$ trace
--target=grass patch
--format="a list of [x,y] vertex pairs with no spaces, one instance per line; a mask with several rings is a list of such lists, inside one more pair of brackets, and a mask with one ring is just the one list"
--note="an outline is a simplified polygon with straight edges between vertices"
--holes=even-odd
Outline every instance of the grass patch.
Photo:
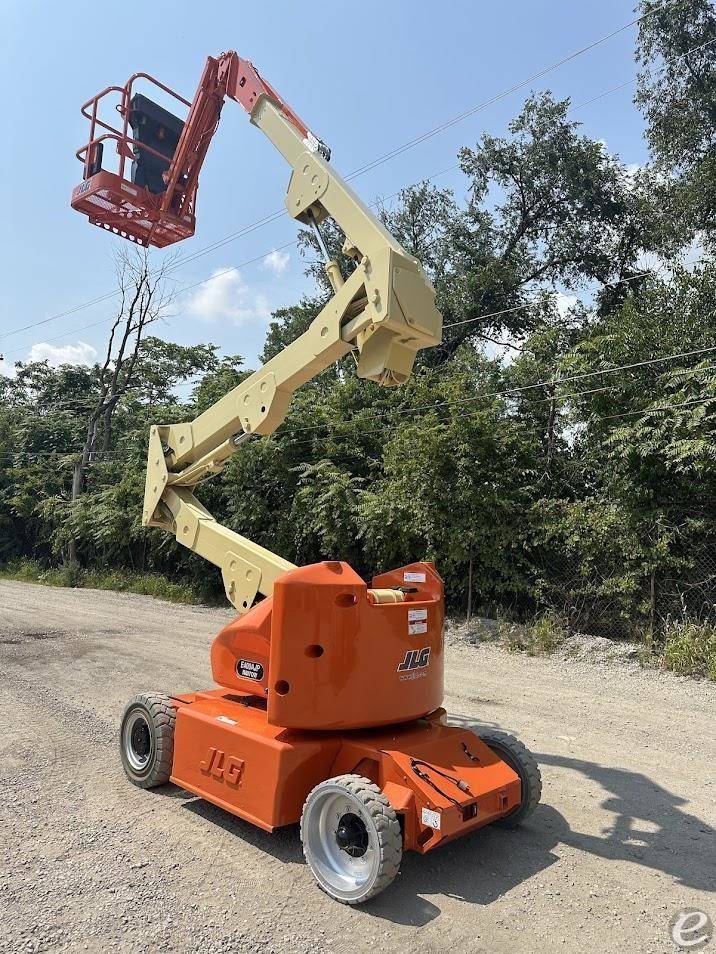
[[670,620],[666,624],[664,634],[663,663],[668,670],[684,675],[705,676],[716,682],[716,625],[700,621]]
[[529,650],[534,654],[548,654],[556,650],[568,634],[568,628],[565,620],[560,616],[552,611],[548,611],[539,617],[528,627],[529,639]]
[[522,625],[508,622],[505,622],[500,625],[499,632],[499,636],[506,649],[511,652],[523,652],[527,650],[528,642],[526,634],[526,627]]
[[8,579],[60,587],[76,587],[128,592],[151,596],[174,602],[186,604],[198,604],[202,602],[201,596],[188,585],[172,582],[160,574],[146,573],[132,573],[127,571],[109,570],[87,570],[65,566],[45,568],[33,561],[24,560],[7,564],[0,568],[0,579]]
[[552,611],[548,611],[534,619],[531,623],[524,625],[505,622],[500,622],[500,637],[507,649],[514,652],[525,652],[530,655],[540,655],[552,653],[556,650],[568,634],[568,628],[564,619]]

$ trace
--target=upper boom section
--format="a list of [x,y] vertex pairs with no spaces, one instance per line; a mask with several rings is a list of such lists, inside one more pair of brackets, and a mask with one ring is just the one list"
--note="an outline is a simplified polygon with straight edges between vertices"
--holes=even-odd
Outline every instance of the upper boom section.
[[[230,50],[217,57],[208,57],[195,95],[191,103],[147,73],[134,73],[123,87],[110,86],[86,102],[80,111],[90,122],[90,141],[76,153],[84,167],[83,181],[73,190],[71,202],[73,208],[88,215],[90,222],[141,245],[163,247],[194,235],[196,199],[199,175],[206,153],[217,127],[225,97],[234,98],[250,115],[261,96],[270,98],[285,119],[293,125],[307,147],[330,159],[330,150],[308,128],[250,62]],[[139,80],[151,84],[190,109],[184,122],[134,89]],[[107,122],[100,112],[108,97],[120,98],[116,108],[122,120],[120,127]],[[104,146],[114,141],[119,159],[118,173],[103,169]],[[130,176],[126,175],[128,161]]]
[[[184,125],[156,104],[132,93],[133,77],[121,91],[120,111],[125,121],[124,137],[114,130],[120,156],[120,176],[101,170],[101,136],[79,152],[85,163],[85,182],[74,191],[72,206],[88,213],[91,221],[143,244],[166,245],[192,232],[199,173],[226,96],[239,102],[292,168],[285,203],[290,216],[313,229],[322,250],[321,223],[330,216],[346,236],[342,252],[355,263],[350,275],[342,275],[337,262],[326,257],[325,269],[334,293],[306,331],[287,347],[191,422],[153,426],[150,437],[142,523],[162,527],[175,534],[177,540],[221,568],[227,596],[240,612],[247,610],[258,592],[270,596],[275,578],[293,565],[217,523],[193,495],[193,488],[205,477],[220,470],[242,442],[250,436],[271,434],[284,420],[294,391],[348,353],[356,353],[357,374],[386,386],[403,383],[409,378],[418,350],[440,343],[443,321],[435,306],[435,293],[418,260],[408,254],[329,164],[330,152],[248,61],[231,52],[208,60]],[[122,178],[124,158],[134,156],[131,184]],[[91,101],[92,135],[98,123],[97,102],[107,91]],[[126,136],[128,123],[137,138]]]
[[188,211],[197,187],[199,173],[211,139],[217,127],[225,97],[235,100],[251,115],[260,97],[267,96],[275,105],[284,119],[294,126],[306,147],[317,151],[326,158],[330,159],[330,149],[312,134],[306,125],[286,103],[269,83],[262,78],[251,62],[242,58],[235,51],[230,51],[217,58],[209,57],[206,64],[170,168],[166,176],[167,186],[163,207],[174,209],[180,216]]

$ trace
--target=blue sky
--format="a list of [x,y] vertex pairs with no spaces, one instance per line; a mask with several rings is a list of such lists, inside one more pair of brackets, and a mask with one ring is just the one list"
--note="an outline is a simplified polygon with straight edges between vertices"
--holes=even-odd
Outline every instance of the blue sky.
[[[196,3],[183,0],[113,4],[4,0],[0,14],[0,73],[5,96],[0,177],[4,187],[0,240],[0,351],[7,357],[0,370],[29,356],[88,361],[102,349],[113,302],[106,301],[17,334],[13,330],[70,309],[113,290],[112,238],[69,207],[70,192],[82,177],[74,152],[86,141],[87,127],[78,110],[82,102],[109,84],[121,84],[136,70],[148,71],[191,99],[206,57],[231,48],[250,59],[333,151],[332,164],[344,175],[634,19],[632,0],[505,0],[500,4],[451,0],[439,4],[390,0],[343,3],[324,0]],[[185,344],[210,341],[255,363],[272,309],[295,302],[309,287],[296,248],[276,251],[296,238],[296,224],[286,216],[175,269],[177,297],[170,319],[155,327],[158,335]],[[200,185],[196,236],[175,248],[187,256],[282,207],[289,169],[237,104],[228,102],[205,164]],[[354,180],[353,186],[369,202],[453,165],[458,147],[474,143],[483,132],[501,134],[519,109],[530,88],[519,91]],[[549,89],[577,105],[635,76],[633,27],[539,80],[532,89]],[[642,119],[632,104],[633,85],[573,112],[588,135],[602,140],[628,164],[645,161]],[[464,181],[452,170],[434,180],[464,195]],[[219,271],[226,273],[211,282],[182,292]]]

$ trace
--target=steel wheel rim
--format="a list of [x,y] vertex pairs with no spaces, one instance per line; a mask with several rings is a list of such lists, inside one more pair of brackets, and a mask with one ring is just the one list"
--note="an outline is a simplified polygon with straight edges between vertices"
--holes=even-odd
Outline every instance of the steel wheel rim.
[[123,728],[123,746],[126,758],[132,770],[139,774],[145,773],[152,762],[155,747],[154,736],[146,716],[142,710],[138,709],[131,712],[126,719]]
[[[376,829],[370,817],[359,800],[351,796],[337,785],[335,789],[326,789],[313,798],[304,827],[307,852],[312,869],[319,883],[331,893],[345,900],[358,900],[369,892],[378,875],[380,867],[380,853]],[[338,845],[337,834],[340,820],[347,815],[356,816],[364,826],[367,837],[367,847],[359,857],[354,857]]]

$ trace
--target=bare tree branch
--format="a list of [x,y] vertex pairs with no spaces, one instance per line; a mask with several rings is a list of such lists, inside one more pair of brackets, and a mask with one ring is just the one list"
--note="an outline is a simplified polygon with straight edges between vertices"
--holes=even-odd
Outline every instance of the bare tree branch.
[[[102,450],[107,451],[110,445],[112,417],[121,399],[133,386],[143,336],[147,326],[161,317],[172,300],[172,293],[166,289],[166,277],[172,263],[172,258],[166,258],[160,266],[153,269],[147,249],[122,248],[115,253],[115,268],[118,291],[118,309],[110,330],[104,362],[98,370],[98,393],[96,402],[89,416],[83,449],[74,466],[71,493],[73,505],[84,490],[88,465],[96,449],[99,433],[99,423],[102,422]],[[69,547],[69,562],[76,565],[78,561],[77,543],[71,539]]]

